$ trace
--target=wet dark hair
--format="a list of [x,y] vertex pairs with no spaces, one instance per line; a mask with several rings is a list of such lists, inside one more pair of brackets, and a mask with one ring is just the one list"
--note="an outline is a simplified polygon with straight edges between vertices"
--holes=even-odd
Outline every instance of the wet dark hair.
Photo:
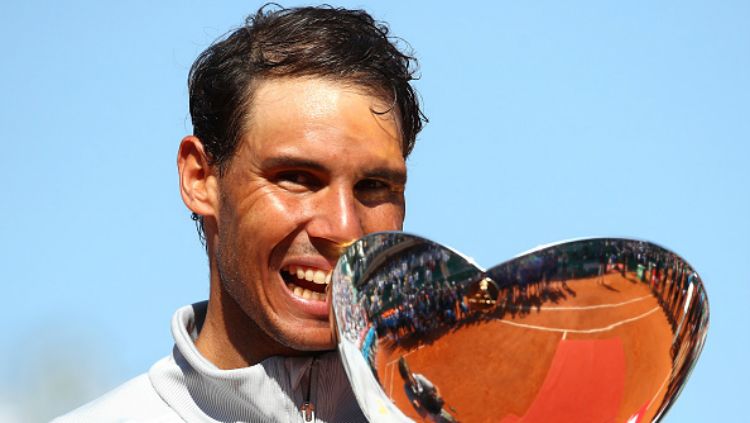
[[[389,36],[389,29],[386,24],[376,21],[365,11],[336,8],[329,6],[292,8],[286,9],[274,4],[267,4],[246,19],[245,25],[233,31],[207,48],[196,60],[189,73],[190,112],[194,129],[193,134],[200,139],[212,165],[217,165],[220,176],[225,171],[249,122],[248,116],[255,89],[263,79],[287,77],[321,77],[363,88],[389,105],[387,109],[373,112],[385,114],[392,110],[399,116],[403,142],[402,150],[404,157],[408,156],[426,119],[421,110],[416,92],[409,82],[415,79],[417,63],[410,51],[402,52],[398,47],[400,40]],[[194,214],[193,218],[203,239],[202,218]]]

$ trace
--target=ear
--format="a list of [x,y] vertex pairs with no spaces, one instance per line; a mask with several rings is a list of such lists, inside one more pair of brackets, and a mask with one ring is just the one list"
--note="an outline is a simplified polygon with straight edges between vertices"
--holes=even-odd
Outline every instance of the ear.
[[202,142],[196,136],[190,135],[183,138],[179,147],[177,161],[181,197],[186,206],[193,212],[202,216],[216,216],[218,209],[218,199],[217,180],[204,149]]

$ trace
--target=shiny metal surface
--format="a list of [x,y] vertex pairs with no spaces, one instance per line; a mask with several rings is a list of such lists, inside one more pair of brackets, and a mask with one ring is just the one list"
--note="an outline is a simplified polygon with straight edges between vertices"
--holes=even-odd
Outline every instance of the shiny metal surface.
[[705,291],[699,275],[677,254],[649,242],[624,239],[584,239],[540,247],[486,271],[461,254],[429,240],[398,232],[370,234],[347,248],[334,271],[331,289],[334,329],[346,369],[359,402],[370,421],[501,422],[646,422],[659,420],[677,397],[702,349],[710,315]]

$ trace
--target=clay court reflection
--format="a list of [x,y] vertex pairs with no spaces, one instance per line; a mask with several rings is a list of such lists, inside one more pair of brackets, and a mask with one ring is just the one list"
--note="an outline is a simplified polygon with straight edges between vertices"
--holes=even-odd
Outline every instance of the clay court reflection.
[[359,401],[371,421],[391,421],[408,418],[419,421],[495,421],[506,422],[589,421],[657,421],[676,398],[702,348],[708,321],[708,306],[701,279],[687,263],[672,252],[651,243],[621,239],[593,239],[568,242],[537,249],[486,271],[459,253],[425,239],[401,233],[382,233],[365,237],[348,248],[337,265],[332,286],[339,347]]

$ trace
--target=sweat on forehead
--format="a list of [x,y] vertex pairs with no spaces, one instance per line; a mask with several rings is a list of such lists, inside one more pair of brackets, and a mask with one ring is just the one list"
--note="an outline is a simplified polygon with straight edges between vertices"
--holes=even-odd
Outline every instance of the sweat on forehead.
[[338,112],[341,107],[352,107],[347,104],[353,96],[366,98],[365,107],[355,111],[367,115],[377,121],[391,121],[396,124],[399,132],[390,135],[403,144],[401,125],[398,112],[382,98],[368,89],[326,78],[304,77],[302,78],[283,78],[265,79],[254,88],[254,95],[248,105],[243,125],[243,134],[251,130],[254,125],[263,124],[269,108],[290,98],[294,98],[294,102],[287,106],[296,110],[295,119],[303,119],[307,122],[312,123]]

